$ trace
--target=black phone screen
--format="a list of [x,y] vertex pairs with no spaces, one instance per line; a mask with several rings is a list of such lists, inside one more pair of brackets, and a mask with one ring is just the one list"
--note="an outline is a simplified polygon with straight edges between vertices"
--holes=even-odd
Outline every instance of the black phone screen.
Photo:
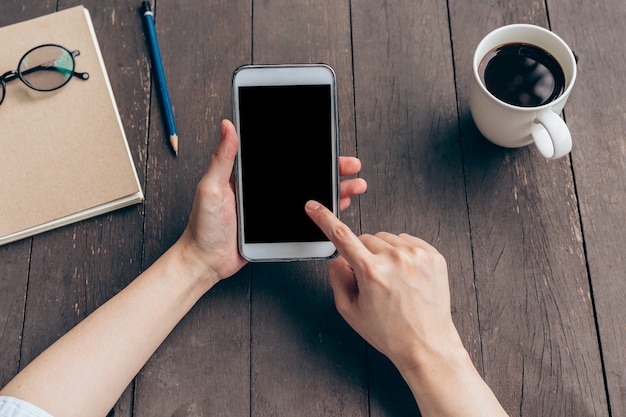
[[304,210],[305,202],[313,198],[328,207],[332,207],[335,194],[333,187],[333,154],[331,85],[298,85],[294,86],[257,86],[238,87],[241,171],[245,243],[303,242],[324,241],[328,240],[317,226],[309,219]]

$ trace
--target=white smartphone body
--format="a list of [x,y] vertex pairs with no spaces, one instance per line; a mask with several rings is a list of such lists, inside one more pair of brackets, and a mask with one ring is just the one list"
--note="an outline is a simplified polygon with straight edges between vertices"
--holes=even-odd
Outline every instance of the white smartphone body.
[[252,65],[239,67],[233,74],[233,98],[234,122],[239,138],[239,146],[236,163],[236,174],[239,244],[240,254],[249,261],[286,261],[312,259],[327,259],[335,255],[336,249],[304,211],[305,202],[313,198],[339,215],[338,134],[336,84],[334,71],[325,64],[304,64],[299,65]]

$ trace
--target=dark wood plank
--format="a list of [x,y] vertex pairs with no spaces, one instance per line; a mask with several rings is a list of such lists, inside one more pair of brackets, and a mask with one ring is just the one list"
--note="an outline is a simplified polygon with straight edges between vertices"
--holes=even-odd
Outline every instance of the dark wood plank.
[[[367,398],[365,350],[363,343],[336,312],[327,275],[327,262],[305,262],[294,264],[252,265],[252,416],[284,416],[305,415],[328,416],[367,416]],[[271,2],[255,1],[253,21],[254,32],[253,53],[254,63],[328,63],[337,73],[340,128],[340,148],[342,154],[355,155],[355,143],[350,34],[350,18],[349,1],[327,1],[314,3],[307,1],[280,0]],[[353,229],[358,231],[358,207],[356,203],[341,216]]]
[[0,352],[3,352],[0,364],[0,386],[4,386],[19,370],[21,345],[27,288],[31,239],[0,247]]
[[[368,193],[361,201],[363,231],[373,233],[384,230],[396,233],[405,232],[419,236],[436,246],[448,260],[452,301],[453,317],[465,345],[480,370],[481,359],[477,320],[476,296],[473,284],[472,259],[463,176],[462,159],[455,102],[454,79],[446,2],[437,0],[416,2],[408,1],[387,2],[361,0],[352,3],[355,76],[356,112],[359,153],[364,162],[364,174],[370,185]],[[371,415],[403,416],[417,414],[416,405],[405,384],[388,362],[376,356],[371,362],[370,388]]]
[[471,119],[468,107],[472,51],[483,36],[491,30],[508,23],[532,23],[546,27],[548,23],[544,1],[460,1],[449,2],[458,100],[464,149],[465,170],[474,259],[484,371],[486,379],[511,415],[541,415],[560,416],[583,415],[608,416],[600,360],[576,198],[569,157],[546,162],[533,147],[516,150],[507,150],[491,145],[479,135]]
[[[179,237],[186,224],[199,178],[205,170],[219,140],[221,119],[231,117],[230,83],[233,69],[250,60],[250,3],[225,0],[208,2],[169,0],[159,0],[154,7],[155,21],[180,141],[178,159],[173,156],[166,134],[154,87],[152,88],[146,196],[146,230],[143,266],[147,267]],[[165,416],[196,415],[240,416],[249,414],[250,335],[249,322],[249,284],[245,269],[238,276],[220,284],[205,297],[198,304],[183,320],[152,358],[137,379],[135,394],[135,416]],[[147,60],[147,49],[143,48],[142,55]]]
[[574,134],[572,161],[581,213],[586,252],[602,348],[611,414],[616,417],[626,415],[626,307],[623,300],[626,289],[626,230],[626,144],[624,137],[626,126],[626,73],[621,69],[626,68],[626,52],[624,48],[626,11],[626,2],[615,0],[595,3],[578,0],[552,0],[548,2],[551,11],[550,18],[553,30],[565,37],[579,56],[579,78],[565,111],[567,122]]
[[259,264],[252,267],[252,362],[251,366],[252,382],[252,416],[285,416],[304,415],[327,416],[367,416],[367,388],[365,347],[363,343],[336,312],[330,287],[327,281],[326,264],[314,265],[310,263],[292,264]]
[[[33,239],[25,325],[20,368],[26,365],[39,353],[131,281],[140,272],[141,248],[143,229],[142,206],[138,205],[37,236]],[[137,59],[137,45],[141,38],[140,27],[132,23],[137,17],[128,13],[127,1],[108,2],[106,7],[95,1],[63,1],[58,5],[59,10],[83,3],[90,11],[129,142],[140,177],[143,178],[146,140],[145,125],[147,106],[143,99],[146,93],[142,80],[146,78],[146,69]],[[127,391],[115,410],[118,415],[130,415],[132,391]]]
[[42,15],[54,12],[56,10],[57,0],[45,0],[34,3],[30,2],[25,4],[22,0],[4,0],[0,6],[1,13],[0,14],[0,25],[4,26],[38,17]]

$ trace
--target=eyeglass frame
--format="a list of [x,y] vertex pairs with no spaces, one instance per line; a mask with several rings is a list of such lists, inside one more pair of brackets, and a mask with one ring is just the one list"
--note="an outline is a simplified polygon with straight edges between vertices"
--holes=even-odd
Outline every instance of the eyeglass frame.
[[[18,62],[17,69],[8,71],[1,75],[0,76],[1,94],[0,101],[0,105],[2,104],[6,96],[6,83],[14,80],[19,79],[29,88],[36,91],[47,92],[56,90],[61,88],[67,84],[71,80],[73,76],[83,80],[88,80],[90,75],[86,72],[75,72],[76,65],[75,58],[80,55],[80,50],[75,50],[71,51],[67,48],[61,45],[49,43],[36,46],[27,51],[20,59]],[[34,51],[44,47],[57,47],[68,53],[72,61],[71,75],[61,84],[53,88],[47,89],[40,89],[35,87],[26,80],[23,76],[20,67],[25,57]]]

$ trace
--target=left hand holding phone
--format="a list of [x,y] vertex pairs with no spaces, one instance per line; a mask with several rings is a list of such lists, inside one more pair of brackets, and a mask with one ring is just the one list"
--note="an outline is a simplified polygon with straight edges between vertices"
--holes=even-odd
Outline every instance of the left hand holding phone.
[[[209,166],[198,185],[188,224],[178,243],[182,245],[189,262],[196,263],[207,285],[207,290],[217,282],[233,275],[247,263],[239,254],[237,242],[237,218],[233,174],[234,161],[237,152],[238,142],[236,131],[231,121],[223,120],[221,126],[221,140],[213,155]],[[364,193],[367,188],[366,180],[359,178],[341,180],[340,187],[340,206],[342,210],[349,206],[351,197]],[[360,159],[353,157],[339,157],[340,176],[348,176],[359,174],[361,167]]]
[[[234,126],[230,121],[222,121],[222,140],[213,155],[210,165],[199,183],[188,226],[179,240],[165,253],[121,291],[97,309],[30,363],[4,387],[0,389],[0,396],[15,397],[34,405],[54,415],[75,416],[90,416],[105,415],[113,406],[124,390],[181,319],[213,284],[237,272],[247,262],[239,255],[237,243],[237,218],[232,174],[238,141]],[[354,184],[347,186],[343,196],[347,198],[359,193],[359,186]],[[350,160],[343,172],[358,172],[358,161]]]
[[212,156],[211,162],[197,186],[196,192],[188,224],[179,241],[183,246],[185,252],[189,257],[188,261],[196,262],[205,273],[205,277],[208,285],[207,290],[220,280],[232,276],[247,263],[239,254],[237,243],[237,219],[234,189],[234,183],[232,177],[234,162],[238,147],[238,141],[234,126],[229,120],[223,120],[221,124],[221,141]]

